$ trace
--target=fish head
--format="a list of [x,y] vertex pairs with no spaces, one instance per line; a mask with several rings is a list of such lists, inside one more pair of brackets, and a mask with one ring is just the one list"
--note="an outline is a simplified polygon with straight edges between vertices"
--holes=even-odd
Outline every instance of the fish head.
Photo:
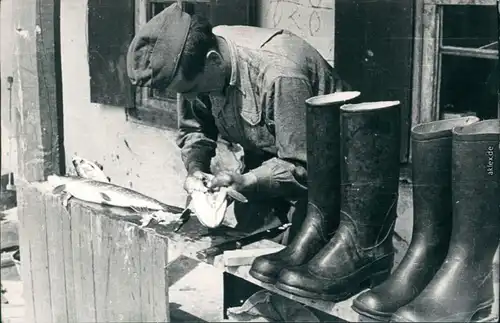
[[75,155],[72,159],[72,163],[78,176],[82,177],[106,182],[110,182],[110,179],[104,174],[103,170],[103,166],[96,162],[92,162],[84,158]]
[[221,225],[224,219],[228,204],[227,201],[227,191],[223,189],[216,192],[202,192],[196,191],[191,194],[192,200],[190,204],[190,207],[195,214],[202,225],[209,228],[215,228]]

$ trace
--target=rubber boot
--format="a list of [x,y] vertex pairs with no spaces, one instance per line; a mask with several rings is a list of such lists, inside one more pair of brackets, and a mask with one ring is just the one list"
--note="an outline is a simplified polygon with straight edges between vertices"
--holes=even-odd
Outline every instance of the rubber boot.
[[452,164],[452,185],[453,223],[450,244],[447,256],[442,266],[428,285],[413,301],[399,309],[392,317],[393,322],[484,322],[491,312],[493,297],[492,266],[500,235],[500,155],[499,151],[500,135],[500,120],[485,120],[466,126],[453,129]]
[[416,125],[411,129],[413,189],[413,229],[411,243],[404,257],[398,267],[385,282],[369,291],[363,293],[354,300],[352,308],[358,313],[375,320],[388,321],[394,312],[414,299],[429,283],[441,266],[447,254],[450,239],[452,223],[451,160],[452,144],[452,129],[457,126],[461,126],[480,121],[475,116],[437,121]]
[[307,162],[308,194],[307,213],[299,231],[287,247],[277,253],[257,257],[251,266],[250,275],[258,280],[268,283],[275,283],[280,272],[284,267],[301,265],[308,261],[328,242],[339,223],[340,197],[340,106],[357,98],[361,93],[353,91],[351,92],[340,92],[314,97],[306,100],[307,122]]
[[339,227],[328,244],[305,265],[284,269],[280,274],[276,287],[293,294],[305,297],[334,301],[344,300],[366,288],[366,286],[380,283],[388,277],[393,264],[394,250],[392,243],[393,228],[395,223],[398,195],[400,139],[400,101],[386,101],[344,105],[341,109],[341,218]]

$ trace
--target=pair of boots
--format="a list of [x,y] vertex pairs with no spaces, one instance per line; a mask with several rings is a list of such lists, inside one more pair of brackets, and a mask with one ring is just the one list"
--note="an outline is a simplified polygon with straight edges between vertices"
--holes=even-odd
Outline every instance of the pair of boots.
[[386,101],[349,104],[359,96],[360,92],[339,92],[311,98],[306,101],[307,113],[308,204],[306,217],[299,232],[292,242],[280,252],[259,257],[254,260],[250,272],[251,276],[264,282],[276,284],[277,288],[299,296],[335,301],[347,299],[365,289],[379,284],[389,277],[393,264],[394,250],[392,242],[398,196],[400,139],[400,101]]
[[492,262],[500,237],[500,120],[480,121],[475,116],[433,122],[417,125],[412,130],[413,168],[413,194],[414,218],[412,240],[403,260],[387,281],[357,297],[353,303],[353,309],[362,315],[379,320],[391,319],[396,322],[478,322],[487,320],[490,314],[493,300]]

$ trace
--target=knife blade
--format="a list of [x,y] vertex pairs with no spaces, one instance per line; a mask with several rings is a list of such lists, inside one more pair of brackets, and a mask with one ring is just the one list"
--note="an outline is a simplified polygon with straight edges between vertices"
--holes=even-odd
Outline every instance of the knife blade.
[[227,190],[227,194],[232,198],[242,203],[247,203],[248,201],[248,199],[242,194],[235,190],[231,188],[228,188]]
[[185,208],[180,215],[178,222],[179,223],[175,229],[174,228],[174,232],[177,232],[188,222],[192,215],[192,212],[190,208],[189,207],[190,204],[192,199],[190,195],[188,195],[185,206]]
[[242,248],[242,247],[261,240],[266,239],[271,239],[277,236],[287,230],[291,225],[291,223],[287,223],[282,225],[274,227],[251,234],[242,238],[231,240],[220,244],[197,252],[197,258],[200,260],[204,260],[211,257],[214,257],[221,254],[225,251],[233,250]]

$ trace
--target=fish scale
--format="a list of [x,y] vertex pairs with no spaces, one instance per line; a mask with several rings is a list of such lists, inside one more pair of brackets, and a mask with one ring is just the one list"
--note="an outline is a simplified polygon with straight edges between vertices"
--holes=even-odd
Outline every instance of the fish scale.
[[183,209],[168,205],[134,190],[125,187],[110,183],[77,177],[67,176],[49,175],[48,182],[54,187],[54,193],[65,192],[71,196],[90,202],[121,207],[126,207],[134,209],[144,209],[156,211],[165,211],[169,212],[180,213]]

